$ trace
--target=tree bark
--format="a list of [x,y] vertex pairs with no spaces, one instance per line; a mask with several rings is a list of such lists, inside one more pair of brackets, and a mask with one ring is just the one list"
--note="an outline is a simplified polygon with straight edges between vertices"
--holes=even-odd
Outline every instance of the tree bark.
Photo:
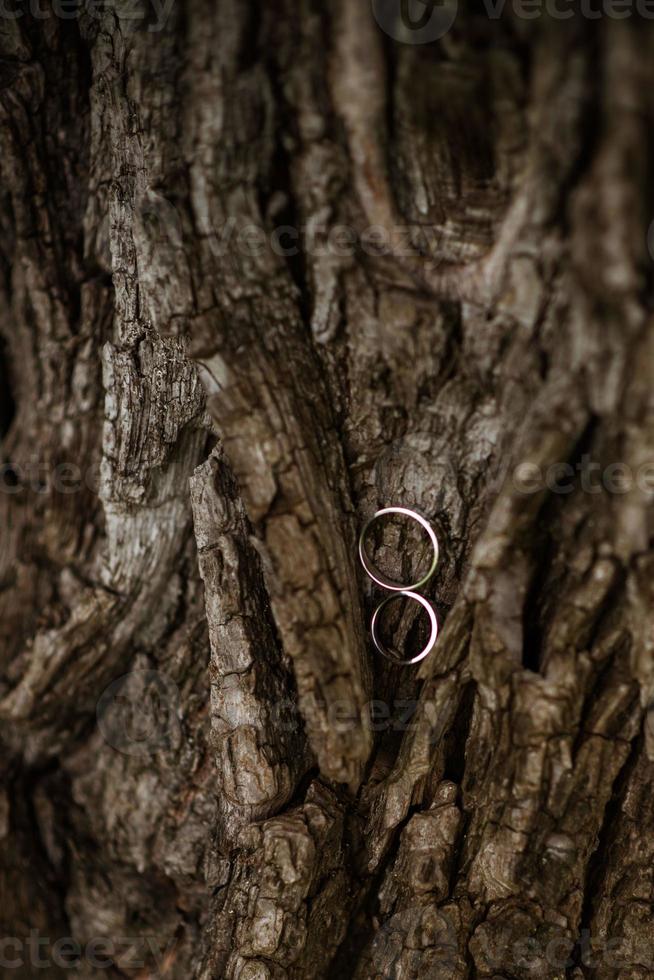
[[[37,1],[0,21],[1,273],[0,422],[2,437],[0,600],[2,795],[0,802],[0,909],[3,971],[20,976],[123,976],[244,980],[288,978],[644,978],[654,976],[654,730],[648,710],[654,695],[653,549],[654,355],[652,256],[648,252],[654,112],[654,34],[638,19],[523,19],[507,8],[499,19],[461,9],[450,31],[432,44],[403,43],[390,37],[387,2],[381,29],[367,0],[174,3],[165,13],[142,0],[68,10]],[[357,563],[357,533],[376,509],[395,505],[418,509],[438,531],[441,561],[427,589],[441,623],[437,646],[420,667],[397,667],[374,655],[367,624],[380,597]],[[399,580],[414,580],[427,553],[406,523],[387,523],[371,538],[374,561]],[[408,603],[384,627],[406,656],[422,643],[418,607]]]

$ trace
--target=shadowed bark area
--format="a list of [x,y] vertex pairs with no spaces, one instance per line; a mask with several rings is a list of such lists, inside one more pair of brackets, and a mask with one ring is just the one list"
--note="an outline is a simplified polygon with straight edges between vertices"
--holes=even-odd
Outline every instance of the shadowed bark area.
[[[173,3],[162,18],[147,3],[92,5],[67,17],[46,0],[18,17],[0,16],[0,387],[0,731],[3,779],[0,800],[0,961],[9,976],[67,975],[122,976],[215,980],[574,978],[637,980],[653,976],[654,695],[654,343],[650,225],[654,104],[654,32],[639,19],[522,19],[507,8],[497,20],[462,8],[450,31],[432,44],[399,43],[378,27],[368,0]],[[395,505],[418,509],[438,531],[441,561],[426,590],[440,617],[438,645],[419,667],[400,668],[374,655],[367,624],[380,596],[357,564],[357,531],[377,509]],[[373,558],[392,578],[415,581],[428,553],[407,524],[387,522],[369,539]],[[422,644],[419,610],[411,604],[388,617],[388,639],[409,656]]]

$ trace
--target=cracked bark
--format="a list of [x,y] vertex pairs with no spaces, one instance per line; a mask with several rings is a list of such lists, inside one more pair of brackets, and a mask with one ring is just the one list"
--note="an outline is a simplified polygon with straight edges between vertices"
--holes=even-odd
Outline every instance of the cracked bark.
[[[442,41],[424,46],[399,45],[382,35],[363,0],[269,4],[193,1],[173,6],[163,32],[148,33],[145,7],[54,17],[51,8],[2,22],[0,81],[1,198],[0,417],[3,456],[0,570],[0,715],[4,762],[0,820],[2,937],[109,938],[118,948],[104,967],[83,956],[79,976],[155,975],[184,978],[650,977],[654,971],[651,873],[654,769],[651,491],[644,479],[622,492],[614,462],[642,475],[654,460],[652,273],[647,247],[654,110],[651,29],[633,20],[491,20],[463,13]],[[396,504],[418,508],[438,528],[442,559],[429,590],[442,623],[438,646],[418,671],[375,660],[365,630],[376,596],[355,563],[356,530],[376,508]],[[95,715],[106,688],[145,714],[154,675],[169,713],[155,741],[113,744]],[[374,541],[375,556],[394,577],[411,577],[422,554],[404,526],[388,525]],[[388,623],[398,644],[417,644],[419,631],[411,609]],[[392,705],[386,725],[368,722],[370,700]],[[589,462],[606,476],[604,489],[584,483]],[[344,226],[360,237],[357,248],[343,247]],[[533,487],[535,468],[559,482]]]

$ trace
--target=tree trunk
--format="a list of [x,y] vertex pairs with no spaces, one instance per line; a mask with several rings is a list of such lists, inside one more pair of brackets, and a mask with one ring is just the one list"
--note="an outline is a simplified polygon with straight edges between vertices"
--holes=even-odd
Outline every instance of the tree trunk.
[[[654,694],[652,499],[654,488],[654,344],[651,257],[648,253],[654,111],[654,34],[636,17],[559,20],[459,11],[449,32],[420,45],[387,0],[235,2],[71,4],[34,0],[2,15],[0,76],[2,543],[0,555],[0,708],[4,765],[0,817],[1,975],[198,978],[642,978],[654,976],[654,734],[646,713]],[[357,533],[377,508],[412,507],[431,520],[440,540],[440,562],[426,590],[440,617],[438,645],[419,666],[399,667],[374,655],[367,627],[380,594],[357,564]],[[389,575],[413,582],[427,554],[407,523],[386,523],[371,537],[372,557]],[[384,628],[402,655],[416,654],[424,637],[417,603],[394,604]]]

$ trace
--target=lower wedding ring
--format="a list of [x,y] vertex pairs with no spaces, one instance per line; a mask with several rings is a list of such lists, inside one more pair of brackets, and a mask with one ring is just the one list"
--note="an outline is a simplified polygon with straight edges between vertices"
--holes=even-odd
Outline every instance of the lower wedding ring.
[[[413,664],[425,658],[435,645],[438,633],[438,627],[436,615],[430,603],[420,594],[410,591],[401,591],[393,594],[384,599],[377,607],[372,617],[371,628],[372,639],[377,650],[385,657],[396,664],[405,665]],[[377,629],[381,613],[388,603],[402,597],[413,599],[420,603],[428,613],[431,625],[431,635],[425,647],[413,658],[406,660],[401,660],[386,647],[378,636]]]

